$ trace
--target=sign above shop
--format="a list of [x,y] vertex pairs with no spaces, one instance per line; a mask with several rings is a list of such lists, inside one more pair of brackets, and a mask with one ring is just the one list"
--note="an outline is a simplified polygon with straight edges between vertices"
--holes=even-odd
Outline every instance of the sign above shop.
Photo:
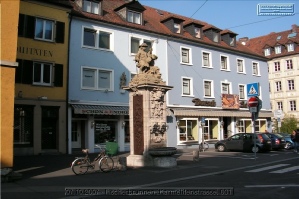
[[129,107],[125,106],[110,106],[92,105],[85,105],[73,104],[72,106],[74,109],[74,113],[77,114],[83,114],[100,115],[129,115]]
[[231,94],[222,94],[222,108],[225,109],[239,109],[240,107],[239,99],[239,95]]

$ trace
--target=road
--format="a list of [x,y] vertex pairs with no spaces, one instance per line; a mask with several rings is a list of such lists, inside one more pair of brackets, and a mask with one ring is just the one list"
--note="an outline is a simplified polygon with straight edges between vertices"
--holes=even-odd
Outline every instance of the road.
[[[9,183],[2,183],[2,198],[33,198],[45,199],[52,198],[62,199],[95,198],[124,198],[123,196],[71,196],[65,195],[65,188],[69,194],[79,190],[82,194],[82,188],[87,188],[94,193],[101,194],[101,191],[105,191],[110,190],[110,194],[124,193],[125,190],[147,190],[150,195],[154,194],[151,190],[155,191],[160,190],[160,194],[154,198],[165,198],[165,191],[171,191],[176,194],[170,198],[198,198],[195,194],[215,194],[215,190],[219,191],[222,187],[221,194],[223,194],[223,189],[227,194],[231,194],[230,190],[233,190],[232,196],[205,196],[209,198],[256,198],[281,198],[297,198],[299,187],[299,155],[289,151],[275,151],[268,153],[259,153],[255,156],[253,153],[230,152],[219,153],[211,151],[200,153],[199,162],[192,161],[192,152],[187,152],[177,155],[178,166],[174,168],[154,168],[150,167],[138,168],[129,168],[125,171],[121,171],[117,170],[109,173],[95,172],[80,176],[74,175],[69,167],[69,164],[73,157],[67,156],[54,156],[20,157],[16,159],[17,169],[24,175],[24,179]],[[192,196],[186,196],[186,189],[193,189]],[[153,198],[150,196],[126,196],[125,198],[140,198],[142,197]],[[201,192],[207,190],[210,192]]]

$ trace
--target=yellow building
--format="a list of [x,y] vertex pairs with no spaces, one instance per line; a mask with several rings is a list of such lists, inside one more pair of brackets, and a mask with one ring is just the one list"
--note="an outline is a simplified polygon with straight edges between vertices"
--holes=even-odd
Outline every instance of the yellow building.
[[69,13],[71,8],[68,1],[31,1],[21,0],[20,6],[18,32],[17,53],[17,61],[20,67],[16,70],[15,83],[15,95],[14,122],[14,155],[35,155],[43,153],[66,153],[67,145],[67,116],[66,112],[68,60]]

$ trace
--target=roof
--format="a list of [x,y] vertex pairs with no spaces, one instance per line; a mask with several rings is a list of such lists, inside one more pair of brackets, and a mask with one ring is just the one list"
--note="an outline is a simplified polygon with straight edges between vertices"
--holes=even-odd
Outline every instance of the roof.
[[[274,33],[276,32],[272,32],[267,35],[262,36],[250,39],[246,42],[246,46],[248,47],[255,52],[259,54],[264,56],[264,49],[267,48],[273,48],[278,45],[280,44],[284,46],[289,43],[295,43],[295,47],[299,42],[299,26],[295,25],[294,24],[292,29],[291,29],[280,32]],[[273,58],[286,56],[290,55],[297,54],[299,53],[299,47],[295,48],[296,49],[292,52],[287,52],[286,48],[281,50],[283,51],[279,54],[271,53],[272,54],[266,57],[271,58]],[[296,36],[294,37],[288,37],[290,36]]]
[[[102,22],[134,29],[162,35],[173,38],[185,40],[213,47],[221,48],[229,50],[236,51],[239,53],[255,56],[261,59],[265,59],[265,57],[258,54],[253,51],[249,48],[245,46],[238,42],[235,47],[233,47],[223,41],[216,43],[211,40],[207,37],[200,39],[196,38],[185,31],[181,34],[174,33],[165,26],[162,22],[168,19],[172,18],[176,18],[183,21],[183,27],[187,24],[194,23],[203,25],[203,31],[212,28],[220,31],[222,30],[212,25],[202,21],[190,18],[176,14],[170,12],[147,6],[142,5],[145,9],[143,13],[143,17],[144,25],[141,25],[127,22],[127,21],[123,19],[114,11],[121,7],[124,7],[125,4],[132,6],[132,2],[124,0],[102,0],[103,16],[81,11],[80,9],[74,1],[75,0],[70,0],[73,5],[72,15],[74,16],[96,20]],[[141,2],[135,1],[136,4],[140,4]],[[226,32],[233,33],[233,32],[226,30]]]

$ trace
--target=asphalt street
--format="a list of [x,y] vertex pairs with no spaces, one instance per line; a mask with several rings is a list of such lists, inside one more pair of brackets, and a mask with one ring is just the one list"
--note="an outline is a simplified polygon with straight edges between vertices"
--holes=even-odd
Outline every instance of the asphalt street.
[[[244,186],[265,185],[264,181],[269,174],[266,169],[271,169],[275,171],[282,172],[273,178],[276,182],[271,185],[278,185],[279,176],[285,176],[285,180],[281,182],[286,186],[292,183],[290,194],[294,190],[298,190],[299,186],[298,175],[299,177],[299,155],[295,154],[291,151],[282,151],[266,153],[258,153],[226,152],[222,153],[211,150],[199,153],[199,161],[193,161],[193,150],[188,150],[182,151],[176,154],[177,160],[177,166],[173,168],[161,168],[153,167],[131,168],[129,167],[124,171],[116,169],[108,173],[104,173],[97,170],[91,171],[84,175],[77,176],[71,170],[70,165],[74,158],[80,155],[55,155],[21,156],[15,157],[14,162],[14,171],[22,174],[22,179],[11,182],[1,184],[1,195],[3,199],[16,199],[20,198],[43,199],[58,199],[99,198],[114,198],[116,194],[125,194],[127,198],[153,197],[157,190],[162,191],[154,198],[164,198],[174,194],[171,198],[194,198],[200,194],[227,194],[223,196],[205,195],[209,198],[238,198],[247,192],[249,187]],[[125,191],[138,191],[142,190],[147,192],[142,192],[143,196],[138,196],[134,193]],[[257,198],[258,193],[251,192],[251,197]],[[257,169],[266,168],[264,171],[257,173]],[[271,184],[270,177],[267,182]],[[242,186],[237,182],[243,182]],[[125,156],[129,154],[123,154],[120,156]],[[270,195],[266,198],[273,198]],[[251,179],[247,182],[243,180]],[[286,173],[294,173],[291,175]]]

